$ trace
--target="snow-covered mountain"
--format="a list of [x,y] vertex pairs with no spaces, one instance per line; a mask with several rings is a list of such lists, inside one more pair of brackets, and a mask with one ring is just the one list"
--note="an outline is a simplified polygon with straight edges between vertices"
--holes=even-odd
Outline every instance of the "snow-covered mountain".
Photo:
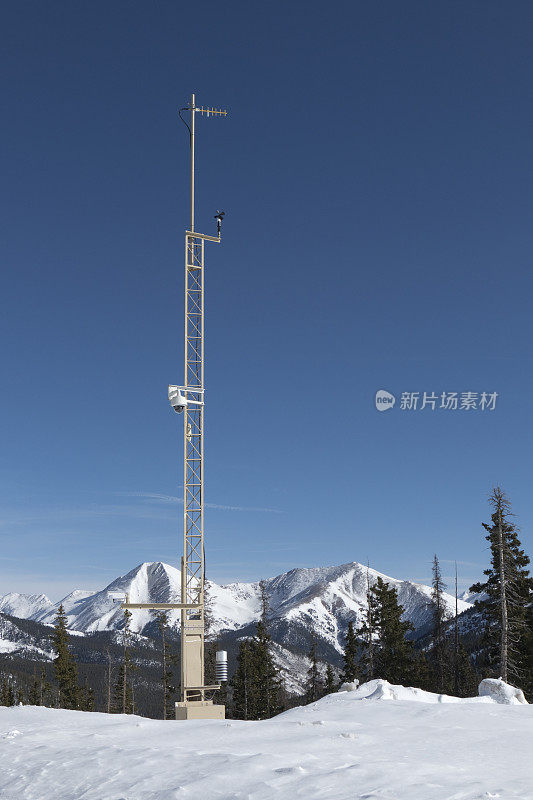
[[35,595],[29,595],[12,592],[0,597],[0,613],[2,613],[21,618],[30,618],[34,619],[40,613],[45,613],[54,609],[55,607],[51,600],[45,594]]
[[[425,632],[431,620],[431,588],[425,585],[391,578],[355,562],[342,565],[319,568],[295,569],[265,581],[270,603],[273,637],[280,645],[295,650],[304,649],[309,633],[314,631],[323,645],[341,653],[348,621],[359,622],[366,605],[367,574],[372,584],[379,576],[397,589],[400,602],[417,635]],[[117,578],[101,591],[93,592],[75,590],[61,601],[68,617],[68,625],[71,630],[86,632],[120,629],[124,621],[123,612],[109,593],[126,592],[132,602],[180,602],[180,573],[176,568],[162,562],[142,563],[125,575]],[[212,621],[210,635],[244,631],[260,617],[260,583],[235,583],[224,585],[208,582],[207,589]],[[59,603],[54,604],[43,595],[29,595],[12,594],[0,598],[0,609],[9,614],[49,624],[53,622]],[[154,621],[150,611],[134,611],[131,628],[141,633]],[[445,600],[450,616],[454,613],[455,599],[445,594]],[[179,612],[170,612],[170,624],[179,628]],[[460,599],[458,611],[463,612],[472,604]]]
[[48,637],[39,637],[23,630],[15,624],[9,619],[0,614],[0,654],[16,654],[21,656],[39,660],[46,660],[51,659],[53,655],[51,643]]

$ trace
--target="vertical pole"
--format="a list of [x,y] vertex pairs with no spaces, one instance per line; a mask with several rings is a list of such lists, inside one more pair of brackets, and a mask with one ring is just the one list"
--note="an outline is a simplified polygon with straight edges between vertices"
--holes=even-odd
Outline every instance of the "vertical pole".
[[455,562],[455,609],[454,632],[454,691],[456,696],[458,696],[459,690],[459,643],[458,620],[458,581],[457,562]]
[[191,109],[191,141],[190,145],[191,155],[191,170],[190,193],[190,207],[191,225],[190,229],[193,233],[195,224],[194,213],[195,187],[195,173],[194,175],[195,167],[195,94],[192,94],[190,103]]
[[[185,640],[186,618],[186,612],[183,608],[181,611],[181,633],[180,656],[180,693],[182,702],[186,700],[186,677],[185,660],[186,656],[185,651],[186,644]],[[186,593],[184,556],[181,557],[181,603],[186,602],[187,595]],[[186,506],[186,485],[184,482],[184,506]],[[187,513],[185,509],[184,514],[184,525],[186,529]]]
[[[205,685],[205,616],[204,612],[205,568],[204,539],[204,491],[205,487],[204,458],[204,407],[203,403],[200,407],[200,464],[201,484],[200,507],[201,540],[200,553],[200,587],[199,600],[201,604],[200,614],[201,648],[201,685]],[[204,297],[205,275],[204,265],[205,247],[205,241],[201,238],[201,262],[202,266],[201,293],[201,326],[200,387],[204,389]],[[205,693],[202,689],[201,700],[205,700]],[[201,394],[199,398],[203,401],[205,395]]]
[[[189,422],[189,415],[186,409],[184,432],[184,556],[181,561],[182,583],[182,602],[188,602],[187,583],[187,545],[188,523],[188,480],[187,441]],[[185,272],[185,365],[184,386],[188,385],[189,378],[188,371],[188,352],[189,344],[188,333],[189,285],[188,264],[195,264],[195,243],[194,238],[186,237]],[[190,99],[191,122],[190,129],[190,229],[194,233],[195,187],[195,96],[193,92]],[[181,697],[182,701],[187,701],[188,654],[187,639],[187,628],[188,616],[187,611],[183,609],[181,617]]]
[[[184,557],[182,563],[182,601],[196,604],[200,607],[194,611],[184,610],[182,614],[181,647],[182,703],[204,697],[204,677],[204,639],[203,594],[204,572],[203,539],[203,406],[190,405],[184,412]],[[190,103],[191,119],[190,234],[186,234],[185,303],[185,386],[203,388],[204,332],[204,239],[194,237],[195,199],[195,95],[191,94]],[[203,394],[193,392],[189,399],[203,401]]]
[[[185,373],[184,384],[190,404],[184,408],[184,555],[182,559],[181,586],[182,602],[193,604],[193,608],[181,610],[181,704],[177,719],[187,719],[189,713],[198,713],[198,707],[205,703],[204,646],[205,634],[204,599],[205,570],[204,547],[204,445],[203,438],[204,416],[204,256],[205,240],[203,234],[195,234],[195,116],[196,112],[195,95],[191,94],[189,109],[191,113],[190,136],[190,228],[185,235]],[[220,242],[220,236],[207,239]],[[220,717],[220,706],[216,706],[216,714]]]
[[504,553],[503,525],[502,510],[502,498],[498,496],[497,504],[498,516],[498,539],[499,561],[500,594],[501,614],[501,630],[500,653],[500,676],[504,682],[508,682],[508,616],[506,590],[505,562]]

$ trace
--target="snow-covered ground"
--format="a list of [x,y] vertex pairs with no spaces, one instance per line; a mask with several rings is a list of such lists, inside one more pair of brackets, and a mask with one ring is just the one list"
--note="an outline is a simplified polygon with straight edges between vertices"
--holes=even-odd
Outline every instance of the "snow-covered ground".
[[93,714],[29,707],[0,708],[0,799],[5,800],[235,800],[364,800],[485,800],[489,798],[533,800],[533,705],[499,705],[489,696],[463,701],[374,681],[354,691],[330,695],[309,706],[289,711],[271,720],[260,722],[221,721],[165,722],[129,716]]

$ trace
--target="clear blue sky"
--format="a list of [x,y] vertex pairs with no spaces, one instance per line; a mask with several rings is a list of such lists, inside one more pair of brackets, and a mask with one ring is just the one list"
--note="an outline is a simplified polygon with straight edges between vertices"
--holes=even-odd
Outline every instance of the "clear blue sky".
[[[54,599],[74,587],[97,588],[144,560],[179,561],[182,546],[181,423],[167,406],[166,385],[183,379],[183,232],[188,219],[187,136],[176,112],[193,90],[201,103],[229,108],[227,120],[198,119],[198,228],[212,230],[215,209],[227,209],[223,245],[207,253],[207,573],[217,581],[257,579],[292,568],[360,560],[394,576],[428,581],[432,554],[437,551],[448,575],[457,558],[463,587],[479,577],[488,557],[480,522],[488,519],[487,495],[497,482],[511,497],[527,550],[533,551],[531,474],[533,413],[532,330],[533,9],[530,2],[308,2],[59,2],[3,3],[0,153],[2,173],[2,370],[0,476],[0,591],[46,591]],[[495,411],[401,411],[376,412],[373,395],[378,390],[499,392]]]

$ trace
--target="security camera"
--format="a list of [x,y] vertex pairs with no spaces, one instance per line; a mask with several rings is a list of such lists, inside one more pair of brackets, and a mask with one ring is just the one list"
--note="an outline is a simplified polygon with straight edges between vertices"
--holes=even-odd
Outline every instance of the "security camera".
[[[182,413],[186,407],[192,405],[199,406],[203,406],[203,396],[204,390],[199,387],[186,387],[174,385],[168,385],[168,395],[169,401],[173,409],[178,413]],[[185,395],[189,392],[202,396],[202,400],[192,400]]]
[[182,413],[188,404],[186,397],[182,394],[180,386],[169,385],[168,390],[168,395],[169,401],[172,407],[176,413]]

